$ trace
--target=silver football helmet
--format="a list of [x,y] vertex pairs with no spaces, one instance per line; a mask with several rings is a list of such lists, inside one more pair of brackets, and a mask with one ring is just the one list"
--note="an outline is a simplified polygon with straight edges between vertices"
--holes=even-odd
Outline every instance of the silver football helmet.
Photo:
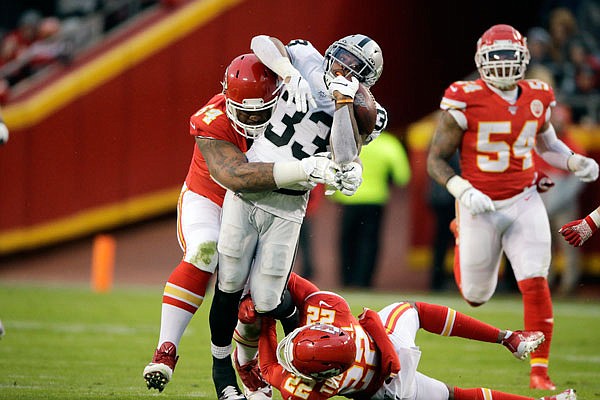
[[325,79],[327,86],[336,76],[336,72],[332,69],[334,62],[339,64],[360,82],[369,87],[373,86],[382,74],[383,66],[383,58],[381,48],[373,39],[361,34],[356,34],[347,36],[336,41],[326,50],[324,57]]

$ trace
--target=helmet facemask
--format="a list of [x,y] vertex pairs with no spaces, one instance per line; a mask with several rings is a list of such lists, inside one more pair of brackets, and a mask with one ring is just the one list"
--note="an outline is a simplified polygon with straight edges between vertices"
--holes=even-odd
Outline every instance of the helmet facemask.
[[[255,139],[263,134],[275,109],[277,97],[265,103],[262,98],[252,99],[244,99],[241,104],[231,99],[226,99],[226,113],[236,131],[243,136],[250,139]],[[241,122],[243,120],[248,122]]]
[[301,328],[298,328],[283,338],[278,344],[276,351],[278,362],[282,365],[284,369],[305,380],[309,381],[313,381],[313,378],[300,372],[293,364],[294,358],[294,347],[293,340],[299,333]]
[[345,37],[333,43],[327,50],[324,57],[325,81],[327,85],[338,75],[333,69],[335,62],[344,69],[343,75],[349,78],[353,75],[360,82],[369,87],[374,85],[381,75],[383,67],[383,59],[381,50],[379,46],[376,42],[364,35],[357,34]]
[[497,40],[490,44],[479,44],[478,49],[475,55],[475,62],[482,79],[487,83],[502,90],[509,89],[525,77],[525,72],[530,59],[530,55],[527,47],[525,38],[522,38],[523,44],[509,40]]

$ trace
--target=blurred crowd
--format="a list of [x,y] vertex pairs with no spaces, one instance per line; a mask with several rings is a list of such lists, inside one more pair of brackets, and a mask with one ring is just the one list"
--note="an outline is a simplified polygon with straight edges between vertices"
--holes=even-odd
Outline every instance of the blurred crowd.
[[54,15],[44,15],[37,9],[27,9],[20,13],[14,26],[0,26],[0,104],[4,104],[15,87],[26,85],[34,76],[43,77],[42,71],[48,71],[51,66],[66,65],[79,53],[97,42],[107,33],[152,5],[159,3],[169,4],[173,1],[147,0],[57,0]]
[[526,34],[531,55],[531,60],[528,70],[530,76],[546,80],[554,89],[558,102],[571,108],[573,123],[585,125],[589,124],[596,125],[600,122],[600,2],[592,0],[563,2],[566,6],[557,6],[548,11],[541,26],[532,27]]

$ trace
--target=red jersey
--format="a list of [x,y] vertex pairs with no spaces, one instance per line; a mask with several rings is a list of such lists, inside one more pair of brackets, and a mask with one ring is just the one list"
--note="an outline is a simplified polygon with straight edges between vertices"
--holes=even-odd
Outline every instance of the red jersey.
[[355,339],[357,351],[354,363],[350,368],[340,375],[322,382],[307,382],[287,371],[278,363],[276,355],[277,339],[274,324],[268,331],[268,335],[264,336],[264,329],[259,342],[260,366],[262,375],[269,383],[280,391],[283,399],[302,399],[307,400],[326,399],[337,395],[350,397],[359,396],[365,391],[373,394],[381,385],[383,380],[379,378],[380,358],[380,353],[373,339],[365,330],[353,315],[347,302],[340,296],[333,292],[319,291],[317,287],[308,281],[292,273],[288,286],[294,300],[300,311],[300,325],[304,325],[319,322],[333,325],[342,329]]
[[[190,135],[219,140],[223,140],[234,144],[243,152],[247,152],[247,139],[235,131],[225,112],[225,98],[223,94],[217,94],[203,107],[190,117]],[[197,145],[195,145],[192,160],[185,181],[188,188],[194,192],[203,196],[209,199],[220,206],[222,206],[226,189],[220,185],[211,177],[205,160]]]
[[544,82],[537,80],[523,80],[518,82],[519,93],[517,101],[513,104],[508,103],[479,79],[475,81],[458,81],[449,86],[446,90],[440,106],[442,110],[457,110],[462,112],[466,119],[466,127],[460,147],[460,161],[461,175],[477,189],[489,196],[493,200],[500,200],[509,198],[521,192],[527,187],[533,185],[535,168],[532,154],[537,134],[546,121],[547,109],[555,105],[555,98],[552,88]]

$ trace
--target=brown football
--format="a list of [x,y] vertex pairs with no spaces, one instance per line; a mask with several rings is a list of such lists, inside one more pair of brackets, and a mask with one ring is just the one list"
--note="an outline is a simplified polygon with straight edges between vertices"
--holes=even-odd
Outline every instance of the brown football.
[[362,84],[359,84],[359,88],[355,95],[353,105],[355,118],[359,131],[361,135],[370,135],[375,127],[377,116],[377,110],[374,97],[368,88]]

